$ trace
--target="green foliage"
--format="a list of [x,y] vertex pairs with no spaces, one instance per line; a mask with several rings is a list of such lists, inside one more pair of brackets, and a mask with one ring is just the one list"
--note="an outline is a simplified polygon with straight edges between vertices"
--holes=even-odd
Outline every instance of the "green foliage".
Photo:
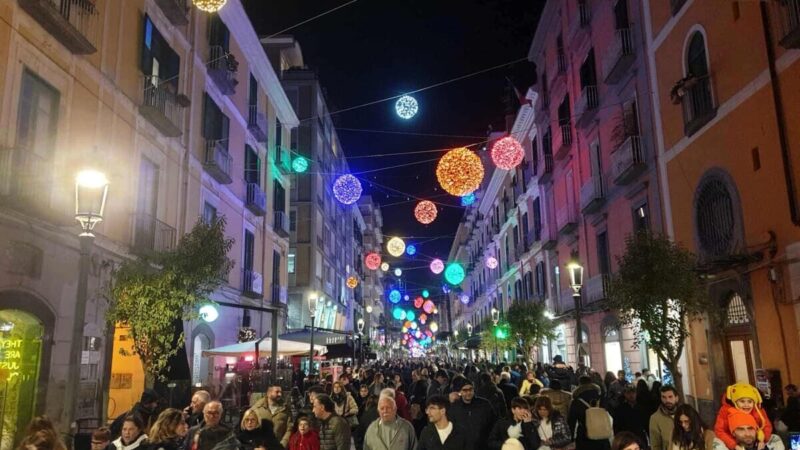
[[113,300],[106,317],[110,324],[126,327],[133,342],[134,353],[139,356],[146,375],[152,379],[160,377],[167,367],[169,358],[176,355],[184,339],[182,331],[176,336],[176,324],[183,320],[197,320],[199,306],[209,302],[208,296],[225,281],[234,263],[226,256],[233,244],[233,239],[226,239],[224,234],[225,220],[221,216],[209,224],[199,220],[191,232],[182,237],[175,249],[163,252],[157,252],[139,259],[126,261],[115,273],[111,292]]
[[[481,328],[480,335],[481,339],[480,348],[484,350],[487,354],[493,354],[496,348],[498,352],[498,355],[505,350],[510,350],[516,348],[516,341],[513,339],[501,338],[497,332],[497,330],[491,318],[487,317],[480,324]],[[508,327],[508,323],[502,320],[498,322],[497,328]]]
[[552,320],[545,316],[546,308],[544,302],[516,302],[511,305],[507,314],[511,335],[521,341],[521,347],[529,367],[533,367],[534,360],[532,356],[534,349],[543,344],[545,339],[554,339],[556,335],[555,331],[556,325]]
[[663,236],[646,233],[630,235],[626,240],[626,253],[618,259],[619,270],[612,278],[608,294],[610,307],[619,310],[621,322],[632,327],[638,343],[647,342],[648,347],[653,350],[675,376],[676,386],[680,389],[680,376],[677,365],[683,351],[685,341],[689,334],[688,323],[712,309],[697,271],[696,258],[692,253]]

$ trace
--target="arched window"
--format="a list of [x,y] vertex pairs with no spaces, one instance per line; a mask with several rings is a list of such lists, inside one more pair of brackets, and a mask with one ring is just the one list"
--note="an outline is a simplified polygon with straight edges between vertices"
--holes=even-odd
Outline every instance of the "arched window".
[[612,316],[608,316],[603,321],[604,356],[605,358],[605,370],[616,372],[623,369],[621,337],[621,332],[617,318]]
[[734,203],[726,182],[720,176],[711,176],[704,179],[697,190],[695,206],[695,219],[700,246],[705,253],[710,256],[720,256],[730,253],[735,248],[736,226],[734,211]]
[[685,79],[680,81],[680,87],[676,92],[683,106],[684,120],[684,132],[686,136],[690,136],[699,130],[715,116],[716,110],[712,93],[711,81],[704,35],[698,30],[691,33],[686,49],[685,60]]
[[738,293],[734,293],[729,300],[726,310],[726,321],[725,319],[726,326],[735,326],[748,325],[750,322],[750,317],[743,300]]
[[709,73],[706,54],[705,40],[701,32],[695,31],[690,40],[686,57],[687,57],[686,64],[687,72],[699,78],[705,76]]

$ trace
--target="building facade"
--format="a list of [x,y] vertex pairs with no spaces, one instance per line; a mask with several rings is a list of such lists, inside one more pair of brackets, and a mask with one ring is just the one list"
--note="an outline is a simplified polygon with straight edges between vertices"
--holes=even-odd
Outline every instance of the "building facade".
[[706,417],[712,416],[725,385],[738,381],[754,383],[782,404],[782,385],[795,382],[800,373],[798,349],[798,303],[800,266],[797,262],[800,235],[798,209],[798,159],[800,91],[800,1],[735,2],[678,0],[667,2],[647,0],[643,2],[650,81],[652,87],[661,190],[664,196],[665,230],[672,238],[698,254],[711,301],[723,312],[720,324],[706,319],[692,323],[692,335],[687,344],[684,387]]
[[96,240],[91,261],[81,371],[80,399],[77,417],[96,417],[105,412],[113,418],[138,400],[144,381],[138,359],[118,355],[126,330],[118,328],[116,343],[107,332],[104,318],[112,272],[122,261],[155,251],[171,249],[200,219],[223,214],[227,221],[226,234],[236,242],[229,256],[236,264],[225,285],[213,297],[235,307],[220,307],[218,322],[186,324],[188,354],[197,383],[224,382],[224,363],[200,357],[202,349],[237,342],[239,328],[247,325],[264,334],[270,320],[244,308],[287,299],[288,209],[289,178],[276,153],[298,120],[238,0],[229,1],[219,15],[210,16],[179,2],[134,1],[126,2],[67,0],[58,3],[18,0],[0,5],[0,56],[8,63],[0,79],[0,235],[5,257],[0,274],[0,312],[6,331],[2,342],[25,346],[24,361],[9,362],[16,384],[4,383],[5,397],[17,399],[4,410],[3,426],[2,448],[13,447],[15,434],[36,414],[61,417],[78,275],[78,230],[74,221],[74,173],[87,166],[104,172],[111,183],[104,221],[95,228]]
[[[381,326],[385,312],[384,307],[385,290],[382,279],[384,275],[380,268],[376,270],[370,270],[364,266],[365,277],[362,281],[363,288],[361,292],[362,298],[360,316],[365,320],[364,335],[374,347],[385,344],[385,332]],[[357,203],[365,224],[363,235],[363,257],[373,252],[379,254],[383,252],[383,219],[379,204],[370,196],[363,196]]]

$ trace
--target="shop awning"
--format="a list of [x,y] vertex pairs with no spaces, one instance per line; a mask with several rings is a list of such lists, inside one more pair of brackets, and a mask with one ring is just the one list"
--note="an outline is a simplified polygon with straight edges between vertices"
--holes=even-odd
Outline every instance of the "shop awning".
[[[256,340],[209,349],[202,352],[202,356],[227,356],[231,357],[242,356],[255,353],[255,346]],[[299,342],[282,339],[278,339],[278,354],[282,356],[287,356],[308,355],[310,349],[309,345]],[[267,338],[259,343],[259,352],[261,357],[269,357],[271,354],[271,349],[272,343],[271,339]],[[315,354],[325,354],[327,350],[326,346],[322,345],[315,345]]]
[[[351,335],[350,333],[336,330],[330,330],[315,328],[314,333],[314,342],[315,346],[318,345],[326,346],[342,344],[347,344]],[[311,331],[309,326],[296,331],[292,331],[281,335],[279,339],[296,342],[299,342],[310,345],[311,339]]]

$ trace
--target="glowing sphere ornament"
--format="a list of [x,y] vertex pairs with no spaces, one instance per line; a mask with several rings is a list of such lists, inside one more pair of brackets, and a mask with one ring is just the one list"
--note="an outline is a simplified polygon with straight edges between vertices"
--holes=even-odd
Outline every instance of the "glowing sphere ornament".
[[497,268],[498,264],[498,262],[496,258],[492,256],[491,256],[486,259],[486,260],[485,264],[487,268],[492,269],[493,269]]
[[369,253],[365,258],[365,264],[368,269],[373,270],[377,270],[381,265],[381,256],[377,253]]
[[406,318],[406,314],[404,310],[401,308],[397,307],[393,309],[393,315],[394,319],[399,320],[405,320]]
[[469,300],[469,296],[466,294],[462,294],[459,298],[462,304],[468,304],[470,299]]
[[412,329],[416,329],[418,328],[418,324],[415,322],[411,322],[411,324],[410,328]]
[[452,263],[447,266],[444,274],[446,281],[452,285],[459,285],[463,281],[465,277],[465,273],[463,267],[458,263]]
[[406,254],[410,256],[412,256],[416,254],[417,250],[415,245],[411,244],[409,244],[406,248]]
[[428,317],[427,314],[423,313],[419,315],[419,320],[423,325],[426,322]]
[[401,294],[399,290],[395,289],[392,289],[389,294],[389,301],[395,304],[399,303],[401,299]]
[[210,13],[214,13],[219,11],[227,2],[227,0],[192,0],[195,6],[202,11]]
[[416,115],[419,107],[418,103],[414,97],[407,95],[403,95],[397,100],[395,104],[395,108],[397,115],[401,118],[406,120],[410,119]]
[[429,325],[429,329],[434,333],[438,331],[438,324],[435,322],[431,322]]
[[408,294],[404,295],[403,299],[405,300],[403,301],[409,301],[410,298]]
[[351,289],[355,289],[358,285],[359,280],[358,279],[358,278],[354,276],[351,276],[347,278],[346,283],[347,287]]
[[362,187],[360,181],[354,176],[350,174],[345,174],[336,179],[333,185],[333,191],[334,195],[340,203],[347,205],[355,203],[360,197],[362,193]]
[[309,166],[309,163],[307,159],[301,156],[297,156],[292,163],[292,168],[295,173],[302,173],[306,172]]
[[509,136],[495,142],[491,150],[491,157],[496,166],[501,169],[510,170],[514,168],[522,162],[525,152],[523,146],[514,138]]
[[475,191],[480,185],[484,176],[484,169],[480,159],[475,153],[465,147],[449,150],[438,162],[436,170],[436,174],[438,181],[443,189],[451,195],[460,196],[465,196]]
[[390,268],[389,264],[385,262],[383,262],[382,264],[381,262],[380,269],[384,272],[388,272]]
[[421,293],[423,298],[427,299],[430,295],[429,291],[427,289],[423,289],[422,293]]
[[430,224],[437,218],[438,212],[436,205],[432,202],[428,200],[423,200],[416,205],[414,212],[415,216],[418,221],[423,224]]
[[472,205],[476,200],[476,196],[473,192],[462,197],[461,198],[461,206],[465,206],[464,207]]
[[399,268],[395,268],[394,270],[394,274],[397,278],[398,277],[402,276],[402,270]]
[[214,305],[210,304],[206,304],[199,308],[199,314],[200,318],[206,322],[210,323],[215,321],[219,316],[218,310]]
[[422,308],[426,313],[431,314],[433,311],[435,306],[433,302],[429,300],[428,300],[426,301],[425,301]]
[[430,262],[430,269],[433,273],[438,275],[439,274],[444,270],[444,264],[442,260],[437,258]]
[[[416,316],[414,312],[412,311],[406,311],[405,314],[405,318],[408,320],[413,322],[415,320]],[[414,325],[412,322],[412,326]]]
[[422,307],[424,303],[424,299],[421,297],[416,297],[414,301],[414,307],[418,309]]
[[397,237],[392,237],[387,243],[387,250],[390,255],[397,257],[401,256],[405,251],[405,247],[406,249],[405,243],[401,238]]

